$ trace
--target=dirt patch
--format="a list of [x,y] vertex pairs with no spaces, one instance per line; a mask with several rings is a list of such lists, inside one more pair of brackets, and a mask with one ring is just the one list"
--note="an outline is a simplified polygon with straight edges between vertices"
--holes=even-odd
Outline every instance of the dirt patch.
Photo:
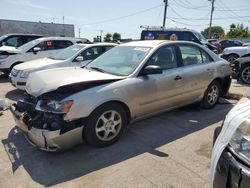
[[205,144],[201,144],[199,149],[195,151],[198,155],[204,156],[208,158],[211,158],[212,148],[212,143],[203,143]]

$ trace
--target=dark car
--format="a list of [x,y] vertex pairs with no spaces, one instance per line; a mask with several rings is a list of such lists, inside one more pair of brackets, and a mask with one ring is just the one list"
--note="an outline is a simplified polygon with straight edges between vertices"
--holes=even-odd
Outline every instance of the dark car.
[[222,40],[219,42],[221,46],[221,48],[222,52],[225,48],[229,47],[242,46],[243,44],[243,42],[236,40]]
[[8,35],[4,35],[0,37],[0,46],[4,46],[2,45],[9,46],[17,47],[21,46],[26,43],[35,39],[43,37],[42,35],[32,34],[6,34]]
[[202,34],[196,31],[188,29],[174,28],[168,28],[170,29],[164,28],[147,28],[141,32],[141,40],[174,40],[191,41],[204,45],[208,48],[216,53],[218,53],[218,51],[217,47],[212,44],[208,43],[208,42]]
[[237,81],[241,81],[246,84],[250,84],[250,53],[245,55],[240,58],[236,59],[234,62],[230,63],[230,64],[232,68],[232,76],[233,78],[239,80]]
[[211,172],[211,187],[216,188],[250,188],[250,119],[250,100],[249,96],[242,98],[238,103],[227,115],[221,127],[217,127],[214,132],[214,141],[215,141],[212,155]]

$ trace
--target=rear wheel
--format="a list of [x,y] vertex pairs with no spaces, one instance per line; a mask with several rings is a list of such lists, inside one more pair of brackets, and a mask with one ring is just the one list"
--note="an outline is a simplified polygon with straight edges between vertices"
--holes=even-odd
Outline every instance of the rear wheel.
[[238,58],[240,57],[234,54],[231,55],[230,55],[225,59],[229,62],[232,63]]
[[201,102],[202,107],[208,109],[214,107],[218,101],[220,96],[221,90],[220,84],[217,80],[213,80],[215,81],[211,82],[204,94],[202,104]]
[[117,141],[122,134],[127,123],[127,118],[126,113],[122,106],[116,103],[109,103],[101,106],[94,111],[90,116],[87,124],[84,128],[84,135],[88,143],[95,146],[102,147],[110,145]]
[[240,71],[240,75],[239,75],[242,82],[246,84],[250,84],[250,65],[246,65],[242,67]]

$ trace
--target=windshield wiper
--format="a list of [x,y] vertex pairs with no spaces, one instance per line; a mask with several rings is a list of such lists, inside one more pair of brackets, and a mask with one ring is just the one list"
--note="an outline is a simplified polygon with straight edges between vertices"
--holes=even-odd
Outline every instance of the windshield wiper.
[[91,69],[104,73],[106,73],[106,71],[100,68],[96,67],[90,67]]

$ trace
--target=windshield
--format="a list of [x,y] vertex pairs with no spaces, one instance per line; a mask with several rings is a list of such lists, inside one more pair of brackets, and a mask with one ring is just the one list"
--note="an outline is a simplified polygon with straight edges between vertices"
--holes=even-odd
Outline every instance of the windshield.
[[75,45],[71,46],[65,49],[54,55],[49,58],[53,59],[60,60],[65,60],[73,56],[78,53],[81,49],[85,48],[87,46],[81,45]]
[[0,37],[0,42],[9,36],[6,35],[4,35]]
[[124,46],[117,46],[103,54],[86,66],[87,68],[96,70],[102,72],[104,72],[116,75],[126,76],[132,73],[146,56],[150,50],[150,48],[148,47],[125,46]]
[[194,32],[194,34],[198,39],[199,41],[204,42],[206,43],[207,41],[204,36],[200,33],[196,32]]
[[33,46],[34,48],[34,44],[35,45],[39,42],[36,40],[32,40],[34,41],[31,41],[19,47],[18,48],[18,49],[26,51],[24,50],[28,50],[32,48]]

